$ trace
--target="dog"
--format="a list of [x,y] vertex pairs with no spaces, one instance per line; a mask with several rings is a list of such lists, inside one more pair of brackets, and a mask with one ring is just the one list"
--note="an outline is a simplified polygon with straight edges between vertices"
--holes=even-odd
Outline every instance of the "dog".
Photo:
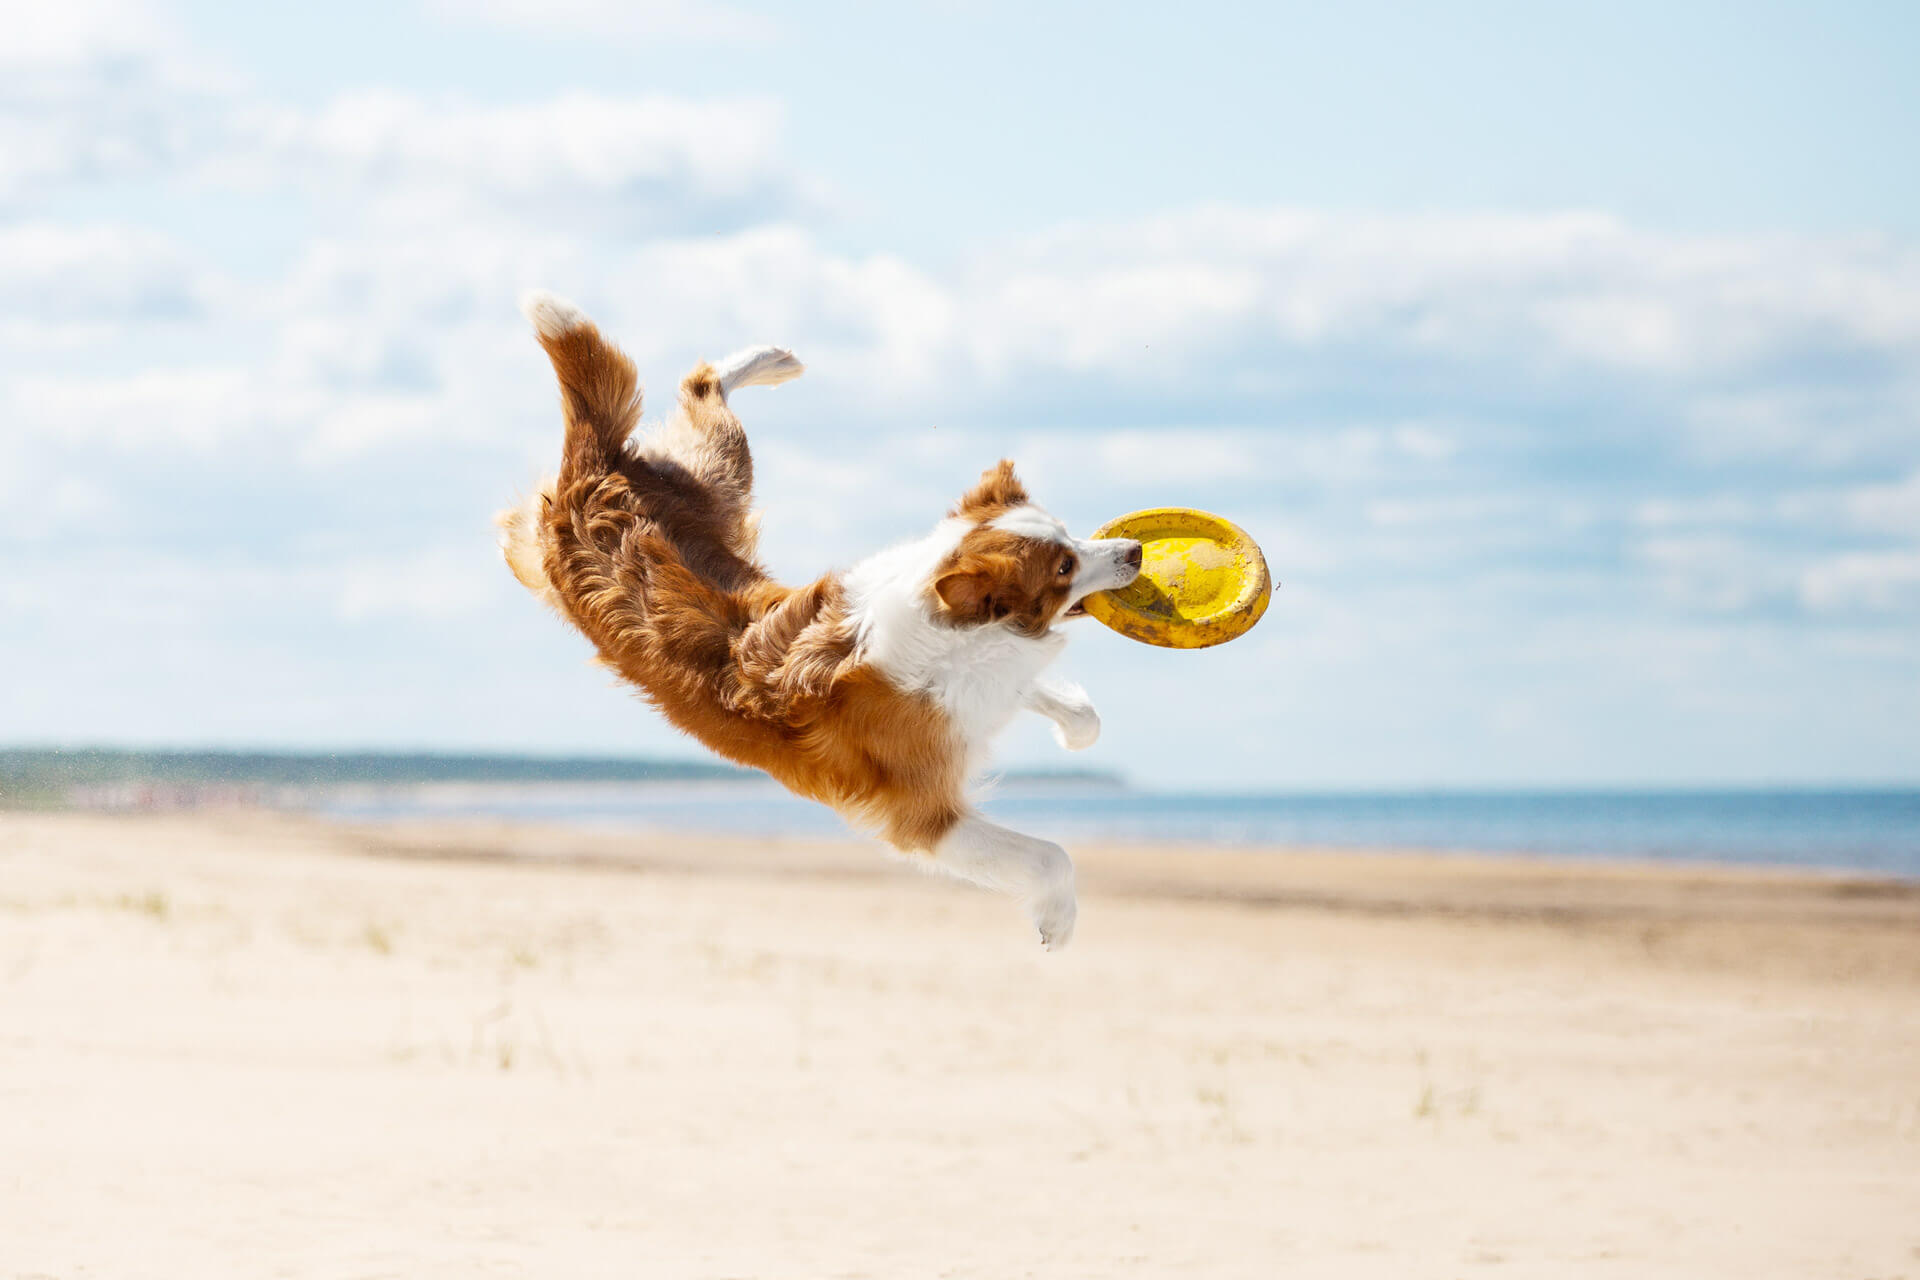
[[642,402],[633,364],[578,308],[550,294],[534,292],[522,305],[558,377],[565,421],[559,474],[499,520],[503,557],[519,581],[583,632],[606,665],[640,690],[669,721],[727,759],[764,771],[799,795],[826,803],[857,827],[955,877],[1013,896],[1026,910],[1046,949],[1062,949],[1072,937],[1077,913],[1073,866],[1062,847],[991,822],[968,804],[967,786],[993,738],[1023,708],[1046,716],[1066,750],[1089,748],[1101,732],[1098,714],[1080,687],[1041,679],[1067,643],[1059,624],[1089,593],[1128,585],[1141,569],[1141,544],[1125,539],[1080,540],[1031,500],[1009,460],[991,467],[927,535],[796,588],[779,584],[757,563],[751,453],[728,397],[744,387],[779,385],[805,369],[786,349],[760,346],[694,369],[681,381],[678,409],[665,424],[634,440]]

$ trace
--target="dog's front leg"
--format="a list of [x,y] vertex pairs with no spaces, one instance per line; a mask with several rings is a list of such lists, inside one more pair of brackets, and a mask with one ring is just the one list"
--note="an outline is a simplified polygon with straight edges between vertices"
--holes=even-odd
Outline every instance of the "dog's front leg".
[[1076,684],[1035,682],[1025,693],[1024,702],[1026,706],[1053,721],[1055,738],[1064,749],[1071,751],[1083,750],[1094,745],[1101,733],[1101,719],[1084,690]]
[[1073,864],[1058,844],[1025,835],[971,813],[961,818],[933,848],[935,864],[950,875],[1015,897],[1027,911],[1048,951],[1063,949],[1071,939],[1077,913]]

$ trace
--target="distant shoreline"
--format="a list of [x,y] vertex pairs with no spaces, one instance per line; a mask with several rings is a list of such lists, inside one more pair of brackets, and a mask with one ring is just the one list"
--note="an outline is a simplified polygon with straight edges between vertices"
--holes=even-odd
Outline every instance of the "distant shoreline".
[[[0,808],[22,792],[115,784],[310,786],[409,785],[432,783],[634,783],[664,781],[765,782],[766,774],[711,759],[500,752],[187,748],[138,748],[34,745],[0,747]],[[1297,801],[1367,797],[1401,799],[1582,798],[1684,796],[1920,796],[1920,781],[1788,780],[1743,783],[1443,784],[1372,786],[1292,786],[1177,789],[1163,794],[1206,794],[1220,798],[1283,797]],[[989,772],[1003,781],[1121,788],[1147,795],[1162,789],[1136,787],[1122,770],[1014,767]]]
[[[688,782],[753,784],[767,781],[763,773],[720,762],[642,757],[550,756],[505,753],[391,752],[364,750],[291,752],[200,749],[143,750],[93,747],[20,747],[0,749],[0,808],[191,808],[209,805],[303,803],[299,794],[357,787],[411,787],[436,784],[513,785]],[[1095,770],[1010,770],[1004,778],[1074,785],[1125,787],[1121,774]]]
[[[1186,848],[1404,850],[1595,861],[1791,866],[1920,880],[1920,788],[1664,790],[1197,793],[1136,789],[1115,773],[1007,771],[983,778],[976,801],[991,818],[1068,846],[1153,844]],[[306,752],[0,750],[0,809],[152,814],[252,810],[308,813],[335,821],[471,821],[530,823],[727,838],[846,838],[854,833],[828,808],[791,796],[763,774],[718,763],[637,758],[369,752]]]

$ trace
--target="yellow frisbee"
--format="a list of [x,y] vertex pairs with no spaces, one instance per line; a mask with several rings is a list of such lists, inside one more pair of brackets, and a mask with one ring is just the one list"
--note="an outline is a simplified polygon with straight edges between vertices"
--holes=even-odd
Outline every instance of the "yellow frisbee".
[[1143,544],[1141,575],[1127,587],[1092,594],[1082,601],[1086,612],[1120,634],[1145,643],[1172,648],[1203,648],[1227,642],[1250,630],[1265,612],[1273,588],[1261,549],[1241,528],[1218,516],[1188,508],[1156,508],[1128,514],[1107,523],[1093,535],[1095,539],[1130,538]]

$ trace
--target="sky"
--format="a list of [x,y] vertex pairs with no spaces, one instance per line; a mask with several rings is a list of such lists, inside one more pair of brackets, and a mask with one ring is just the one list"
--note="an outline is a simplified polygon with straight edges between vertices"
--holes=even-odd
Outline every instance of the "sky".
[[11,13],[0,69],[0,743],[700,754],[589,661],[588,646],[517,587],[495,556],[489,519],[557,460],[556,391],[514,301],[535,285],[579,300],[666,396],[691,362],[763,341],[791,346],[810,367],[802,381],[736,397],[756,450],[765,559],[795,581],[925,530],[988,463],[1014,457],[1037,497],[1082,534],[1125,510],[1183,504],[1223,513],[1261,541],[1280,588],[1256,631],[1208,652],[1156,651],[1081,622],[1061,669],[1092,692],[1107,730],[1092,752],[1063,757],[1036,722],[1009,732],[1003,762],[1117,769],[1142,785],[1254,789],[1920,782],[1920,113],[1920,10],[1883,4],[1029,5],[423,0],[284,7],[77,1]]

